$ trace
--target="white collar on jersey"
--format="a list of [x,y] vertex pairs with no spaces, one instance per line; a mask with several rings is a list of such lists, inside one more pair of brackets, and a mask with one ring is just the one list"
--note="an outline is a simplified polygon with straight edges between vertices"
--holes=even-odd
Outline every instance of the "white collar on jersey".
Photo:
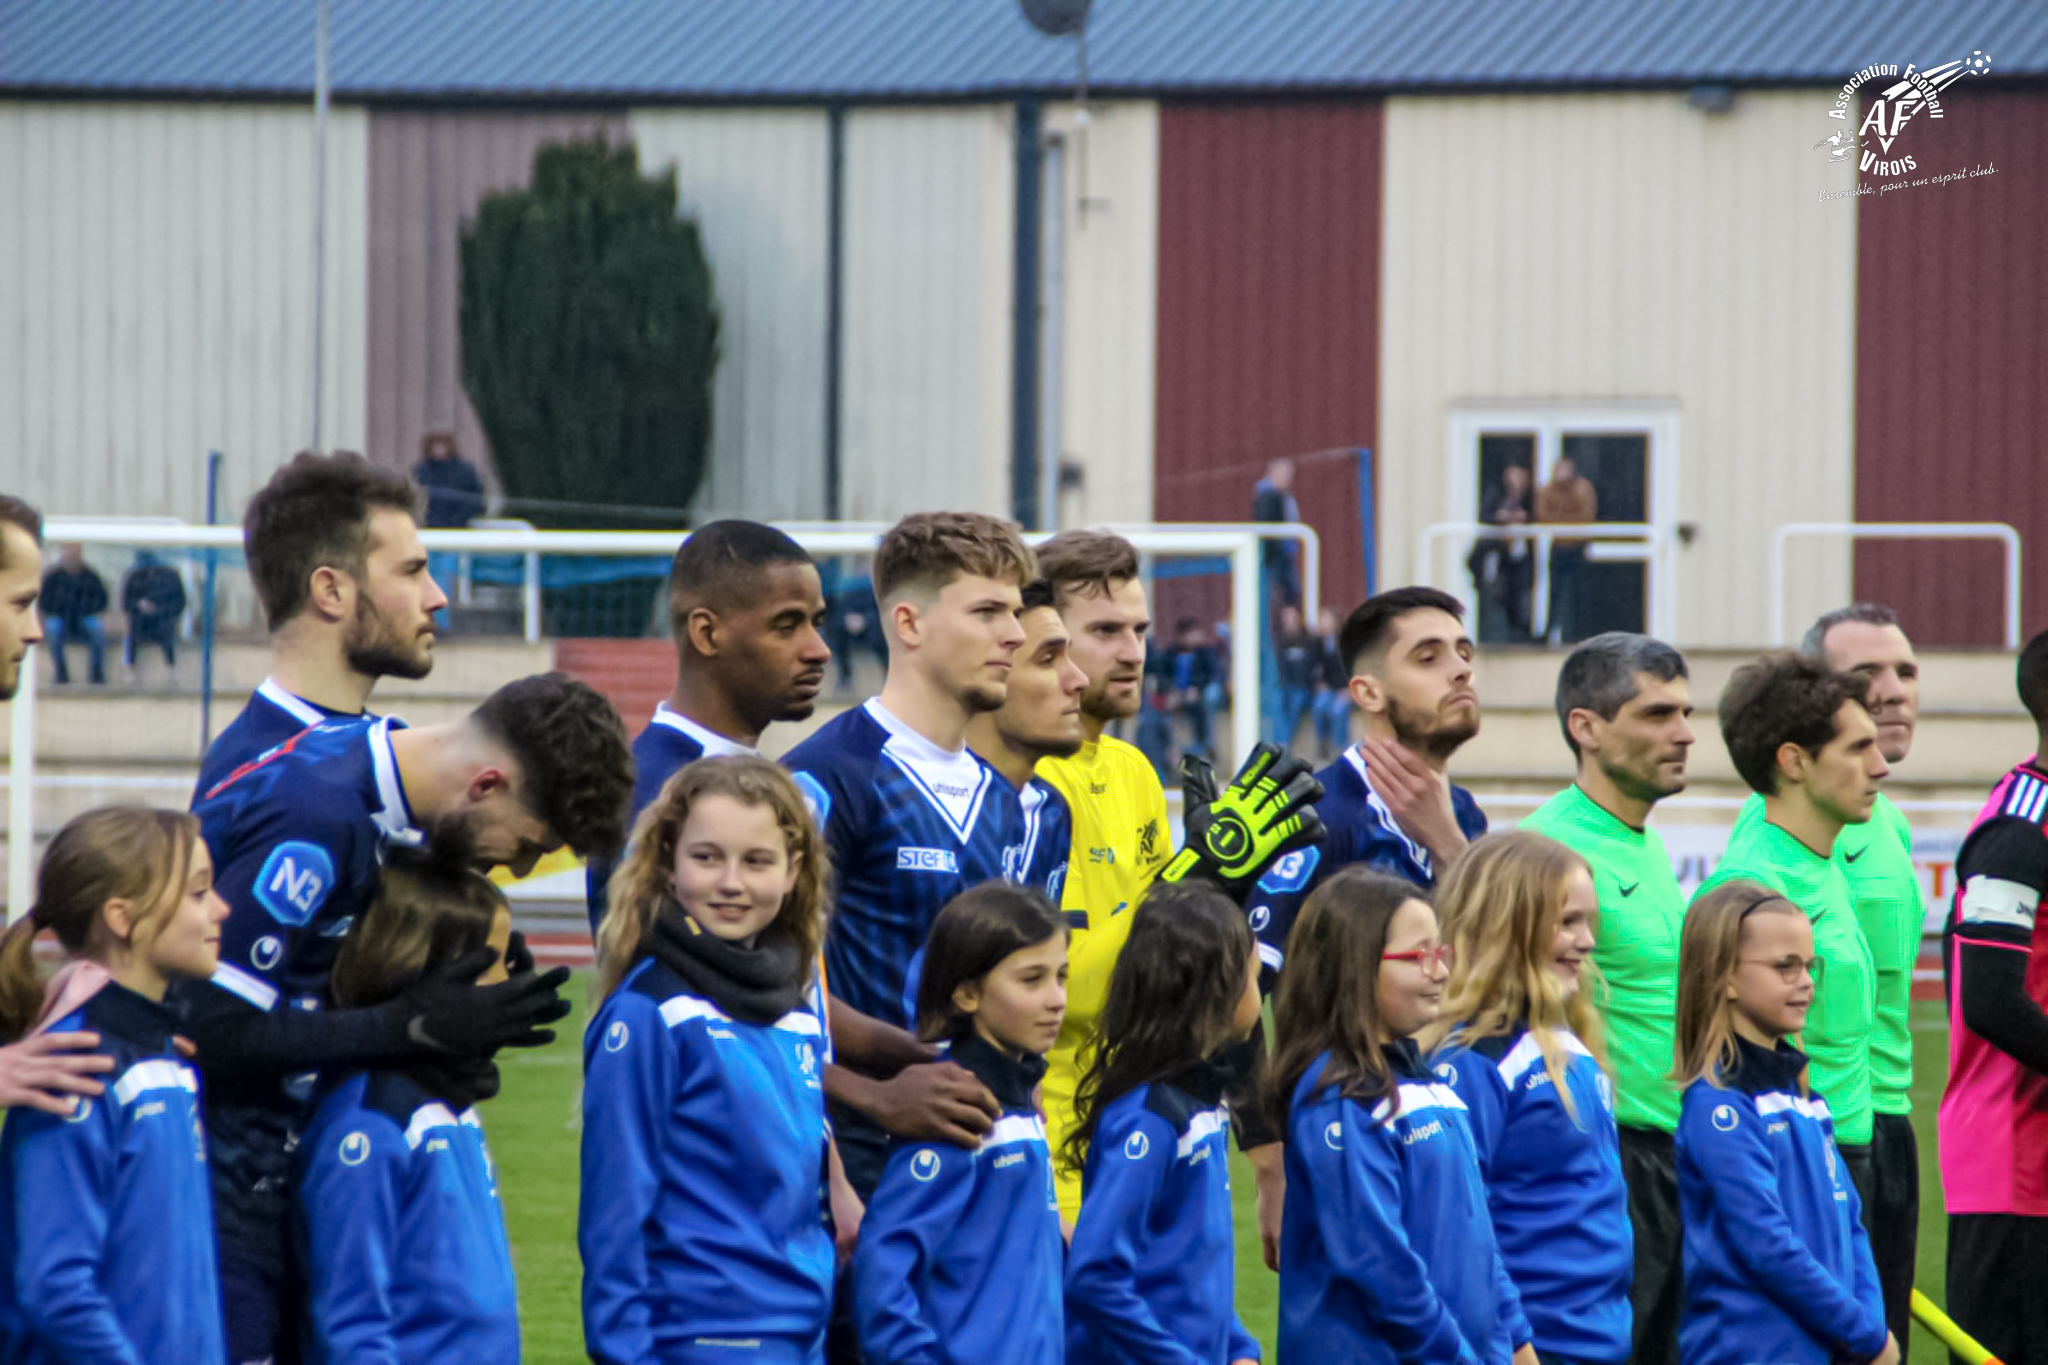
[[425,835],[412,824],[409,807],[400,779],[390,741],[390,729],[394,722],[391,717],[377,719],[369,726],[366,735],[379,796],[382,806],[373,818],[388,843],[416,847],[424,843]]
[[965,747],[950,751],[911,729],[873,698],[864,702],[864,710],[889,736],[882,753],[910,778],[930,804],[942,814],[957,837],[965,841],[975,824],[994,772]]
[[1429,852],[1403,830],[1372,784],[1361,746],[1354,745],[1344,751],[1344,757],[1356,771],[1367,792],[1367,806],[1380,821],[1384,828],[1400,839],[1414,864],[1427,876],[1434,876]]
[[330,718],[328,714],[287,690],[273,678],[267,677],[256,690],[259,695],[303,724],[309,726],[320,724]]
[[757,756],[759,750],[739,743],[705,727],[670,707],[667,702],[659,702],[650,724],[664,726],[689,737],[699,744],[705,757],[729,756]]

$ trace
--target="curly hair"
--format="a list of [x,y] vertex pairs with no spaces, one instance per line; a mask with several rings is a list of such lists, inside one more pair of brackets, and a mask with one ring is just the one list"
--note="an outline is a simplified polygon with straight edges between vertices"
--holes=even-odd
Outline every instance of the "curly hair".
[[272,631],[294,618],[310,601],[310,577],[319,568],[330,567],[360,581],[366,575],[372,513],[391,508],[418,518],[419,489],[404,473],[378,467],[356,452],[301,452],[279,469],[249,501],[244,518],[244,546],[249,572]]
[[635,770],[624,724],[609,700],[588,685],[559,672],[524,677],[501,687],[471,714],[472,721],[514,753],[523,773],[522,802],[580,856],[613,856],[623,844]]

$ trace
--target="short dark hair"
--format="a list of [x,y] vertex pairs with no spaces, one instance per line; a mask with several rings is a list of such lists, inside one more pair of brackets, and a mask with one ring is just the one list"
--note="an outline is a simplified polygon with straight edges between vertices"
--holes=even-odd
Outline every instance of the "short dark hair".
[[1899,620],[1896,612],[1889,606],[1871,602],[1858,602],[1828,612],[1817,618],[1802,639],[1801,652],[1816,659],[1825,659],[1825,643],[1828,633],[1836,626],[1850,622],[1881,626],[1898,626]]
[[1046,579],[1041,577],[1033,580],[1023,586],[1019,612],[1043,608],[1057,609],[1058,599],[1054,585]]
[[728,611],[752,605],[758,598],[761,572],[779,564],[813,564],[812,556],[788,534],[772,526],[750,520],[730,519],[711,522],[691,532],[674,554],[668,581],[668,599],[672,630],[678,641],[684,637],[688,613],[700,607]]
[[929,932],[917,995],[917,1033],[927,1042],[956,1041],[971,1032],[972,1020],[955,1006],[952,997],[959,986],[982,979],[1013,953],[1067,932],[1066,920],[1041,892],[995,880],[973,887],[950,900],[937,915]]
[[250,500],[244,516],[244,545],[249,571],[272,631],[294,618],[310,601],[310,576],[321,567],[331,567],[360,580],[366,575],[372,512],[391,508],[418,519],[419,495],[416,485],[402,472],[378,467],[359,454],[342,450],[328,455],[304,450],[279,469]]
[[1684,655],[1669,645],[1646,635],[1611,630],[1580,643],[1566,658],[1558,676],[1554,705],[1564,737],[1576,759],[1580,748],[1570,733],[1569,716],[1573,710],[1586,709],[1611,722],[1622,707],[1638,694],[1637,673],[1648,673],[1661,682],[1690,677]]
[[1062,532],[1036,546],[1039,574],[1051,584],[1061,605],[1075,593],[1095,593],[1106,597],[1121,583],[1139,577],[1139,557],[1135,546],[1122,536],[1104,532],[1077,530]]
[[1768,796],[1778,789],[1777,752],[1785,743],[1793,743],[1815,755],[1838,735],[1836,718],[1844,703],[1866,704],[1867,681],[1853,674],[1831,670],[1823,662],[1798,654],[1779,652],[1736,668],[1719,700],[1719,720],[1725,744],[1738,773],[1752,790]]
[[2024,707],[2039,726],[2048,726],[2048,631],[2043,631],[2030,639],[2020,653],[2017,666],[2017,685],[2019,697]]
[[623,844],[635,770],[625,728],[613,704],[589,686],[560,672],[520,678],[497,689],[472,713],[471,719],[515,755],[523,774],[522,802],[580,856],[614,856]]
[[[0,494],[0,524],[11,524],[25,532],[39,548],[43,542],[43,520],[39,510],[14,495]],[[6,562],[6,544],[4,535],[0,535],[0,567],[4,567]]]
[[901,589],[914,586],[936,592],[961,575],[976,575],[1021,585],[1037,575],[1035,559],[1013,523],[979,513],[929,512],[906,515],[882,537],[873,560],[872,579],[878,603],[886,606]]
[[1369,598],[1351,612],[1339,632],[1339,656],[1348,671],[1355,674],[1360,657],[1384,648],[1392,635],[1394,625],[1399,618],[1411,612],[1426,609],[1443,610],[1462,622],[1464,609],[1460,601],[1448,593],[1424,586],[1408,586],[1387,591]]

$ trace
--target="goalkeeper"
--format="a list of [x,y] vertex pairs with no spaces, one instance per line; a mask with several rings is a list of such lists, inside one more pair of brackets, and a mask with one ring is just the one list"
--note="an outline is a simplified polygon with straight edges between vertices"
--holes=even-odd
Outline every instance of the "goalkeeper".
[[[1150,763],[1136,748],[1105,733],[1108,723],[1135,716],[1141,702],[1145,644],[1151,621],[1135,548],[1121,537],[1097,532],[1066,532],[1038,546],[1039,574],[1055,587],[1056,605],[1071,635],[1070,656],[1088,677],[1080,702],[1086,742],[1073,758],[1040,760],[1036,773],[1061,791],[1073,816],[1073,843],[1062,906],[1070,925],[1068,1008],[1042,1087],[1050,1141],[1056,1150],[1074,1124],[1074,1091],[1086,1061],[1080,1050],[1095,1028],[1136,906],[1173,857],[1164,791]],[[1310,805],[1318,791],[1300,763],[1268,749],[1247,765],[1269,787],[1251,817],[1258,823],[1256,846],[1228,857],[1233,895],[1249,889],[1260,868],[1289,848],[1311,843],[1320,829]],[[1240,1127],[1239,1140],[1257,1169],[1261,1225],[1277,1234],[1281,1187],[1280,1146]],[[1185,807],[1190,837],[1174,879],[1205,866],[1191,857],[1198,825],[1229,844],[1236,822],[1218,823],[1206,809],[1215,792]],[[1079,1176],[1061,1166],[1057,1191],[1063,1217],[1070,1225],[1082,1202]],[[1207,784],[1205,764],[1195,780]]]

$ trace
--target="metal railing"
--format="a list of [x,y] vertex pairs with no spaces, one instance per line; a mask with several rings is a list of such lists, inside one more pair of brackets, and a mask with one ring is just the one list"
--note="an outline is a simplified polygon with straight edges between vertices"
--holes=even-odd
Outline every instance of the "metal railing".
[[2005,595],[2004,648],[2016,652],[2021,646],[2021,547],[2019,532],[2009,524],[1988,522],[1815,522],[1782,524],[1773,536],[1770,566],[1771,643],[1780,647],[1789,645],[1786,622],[1787,544],[1794,537],[1838,536],[1853,539],[1958,539],[1997,540],[2005,546]]
[[[1675,607],[1666,552],[1666,529],[1656,524],[1636,522],[1548,523],[1505,525],[1472,521],[1433,523],[1418,533],[1415,556],[1416,583],[1434,584],[1438,543],[1454,536],[1467,543],[1482,539],[1536,541],[1536,591],[1532,607],[1532,622],[1547,619],[1548,590],[1548,551],[1554,538],[1585,539],[1588,560],[1638,562],[1645,565],[1646,632],[1662,640],[1675,638]],[[1474,597],[1461,576],[1449,590],[1470,606]]]

